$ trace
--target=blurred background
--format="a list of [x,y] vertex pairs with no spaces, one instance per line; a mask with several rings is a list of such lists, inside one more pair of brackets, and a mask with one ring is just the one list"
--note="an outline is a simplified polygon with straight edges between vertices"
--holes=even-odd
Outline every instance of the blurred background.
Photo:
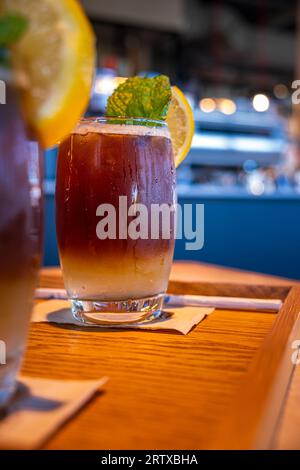
[[[176,84],[186,93],[194,112],[196,130],[190,153],[177,172],[179,203],[205,203],[205,245],[201,251],[184,251],[185,240],[176,240],[175,259],[190,259],[300,279],[300,108],[300,104],[292,104],[294,80],[300,79],[300,1],[288,0],[82,0],[82,4],[91,20],[97,37],[98,57],[95,83],[87,115],[100,115],[104,113],[107,98],[124,76],[164,73],[170,76],[172,84]],[[45,163],[46,220],[44,265],[57,265],[58,261],[55,232],[54,193],[57,149],[46,152]]]

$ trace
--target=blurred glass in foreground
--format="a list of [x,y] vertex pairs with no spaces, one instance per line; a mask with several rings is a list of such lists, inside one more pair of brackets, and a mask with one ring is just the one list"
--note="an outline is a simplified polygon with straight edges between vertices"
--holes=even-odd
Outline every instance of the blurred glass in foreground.
[[7,84],[6,97],[6,104],[0,106],[0,257],[1,261],[0,290],[1,307],[0,318],[0,338],[5,346],[5,355],[0,366],[0,406],[5,405],[14,391],[16,375],[19,369],[25,346],[35,284],[40,261],[41,247],[42,200],[40,155],[39,146],[35,141],[30,140],[20,113],[18,94],[6,72],[5,80]]

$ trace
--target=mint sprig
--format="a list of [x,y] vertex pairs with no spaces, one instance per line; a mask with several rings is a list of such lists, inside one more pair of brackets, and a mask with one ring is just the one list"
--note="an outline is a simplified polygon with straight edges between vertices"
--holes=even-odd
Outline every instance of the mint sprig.
[[0,17],[0,47],[8,47],[19,39],[27,28],[28,22],[26,18],[19,14],[15,13],[6,13],[4,16]]
[[165,119],[171,99],[171,89],[169,77],[162,75],[152,78],[144,77],[135,77],[129,78],[123,83],[118,86],[108,100],[106,111],[106,116],[111,117],[145,118],[150,119],[161,120]]

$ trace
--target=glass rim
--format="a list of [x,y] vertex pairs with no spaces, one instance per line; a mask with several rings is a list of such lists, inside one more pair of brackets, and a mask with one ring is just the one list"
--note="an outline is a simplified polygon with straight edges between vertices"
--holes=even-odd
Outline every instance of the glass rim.
[[161,120],[149,118],[141,117],[115,116],[117,117],[111,116],[92,116],[90,117],[82,117],[78,122],[78,124],[95,123],[109,123],[114,121],[114,124],[127,125],[135,125],[148,123],[153,125],[153,127],[158,126],[162,127],[163,126],[167,127],[167,124],[165,120]]

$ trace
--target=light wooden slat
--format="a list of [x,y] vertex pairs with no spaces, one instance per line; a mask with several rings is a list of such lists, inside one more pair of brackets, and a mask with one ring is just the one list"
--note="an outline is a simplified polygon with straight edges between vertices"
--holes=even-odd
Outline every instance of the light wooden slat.
[[[279,420],[272,444],[272,448],[284,450],[300,450],[300,409],[299,405],[300,401],[300,350],[299,346],[300,334],[300,311],[295,326],[288,343],[285,354],[285,359],[282,365],[283,371],[292,370],[289,386],[281,412],[280,420]],[[279,375],[278,381],[282,378]]]
[[268,275],[226,267],[222,267],[210,264],[188,261],[177,261],[173,263],[170,279],[172,281],[199,282],[213,283],[218,282],[224,282],[232,284],[242,284],[255,285],[260,284],[265,285],[267,284],[272,286],[279,285],[290,285],[298,282],[291,280],[274,276]]
[[271,330],[263,342],[242,381],[222,423],[213,439],[211,447],[215,448],[230,449],[267,448],[271,447],[276,425],[280,415],[292,376],[293,368],[287,357],[282,369],[281,367],[289,342],[290,337],[298,317],[300,309],[300,287],[293,287],[290,291],[281,310],[277,315]]

